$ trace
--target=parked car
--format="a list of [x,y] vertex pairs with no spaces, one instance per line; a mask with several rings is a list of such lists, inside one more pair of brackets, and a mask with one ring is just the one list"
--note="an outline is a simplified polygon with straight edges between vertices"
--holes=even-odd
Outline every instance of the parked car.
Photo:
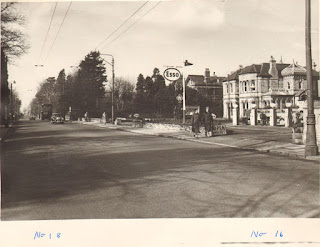
[[51,117],[51,124],[59,123],[63,124],[64,122],[62,115],[59,113],[53,113]]

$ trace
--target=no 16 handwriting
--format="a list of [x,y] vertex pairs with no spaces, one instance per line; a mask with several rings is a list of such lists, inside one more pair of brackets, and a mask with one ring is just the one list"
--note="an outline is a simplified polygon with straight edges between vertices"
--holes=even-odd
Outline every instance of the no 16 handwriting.
[[52,239],[56,238],[57,239],[61,238],[61,233],[51,234],[50,232],[49,234],[43,233],[37,231],[34,236],[34,240],[38,238],[40,239],[43,238],[47,238]]
[[[252,231],[251,238],[254,237],[256,238],[264,236],[265,235],[269,233],[267,232],[262,232],[256,231]],[[283,235],[282,231],[276,231],[275,236],[276,237],[283,237]]]

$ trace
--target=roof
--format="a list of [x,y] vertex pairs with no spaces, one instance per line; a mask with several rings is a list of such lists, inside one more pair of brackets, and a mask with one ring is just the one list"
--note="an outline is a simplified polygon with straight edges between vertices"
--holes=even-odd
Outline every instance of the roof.
[[186,80],[186,85],[190,80],[195,83],[195,86],[205,86],[209,84],[211,85],[222,86],[222,81],[224,81],[225,77],[211,76],[210,75],[209,80],[206,84],[205,81],[205,77],[202,75],[189,75]]
[[[261,77],[271,77],[270,73],[269,75],[270,63],[263,63],[261,64],[253,64],[246,67],[238,74],[241,74],[256,73]],[[281,71],[284,69],[290,65],[291,64],[276,63],[276,68],[278,71],[278,76],[282,78]]]
[[306,75],[307,71],[305,70],[307,69],[294,63],[292,63],[292,64],[285,68],[281,73],[283,76],[292,75]]
[[226,79],[225,77],[225,81],[230,81],[234,80],[238,81],[239,77],[239,72],[240,74],[241,69],[237,69],[239,70],[233,72],[229,75],[228,75]]
[[296,92],[295,91],[294,95],[300,97],[302,95],[306,95],[306,90],[300,90]]
[[264,93],[263,96],[291,96],[294,94],[290,94],[286,92],[276,91],[269,91],[271,92]]

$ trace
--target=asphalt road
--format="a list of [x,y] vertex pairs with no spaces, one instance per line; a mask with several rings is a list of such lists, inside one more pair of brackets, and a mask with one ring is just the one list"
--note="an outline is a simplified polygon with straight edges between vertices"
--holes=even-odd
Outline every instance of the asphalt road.
[[249,217],[320,217],[319,198],[319,168],[317,162],[236,149],[167,138],[137,134],[79,124],[52,125],[48,122],[36,121],[21,121],[17,126],[14,136],[5,142],[1,149],[2,209],[2,220],[38,220],[61,219],[160,218]]

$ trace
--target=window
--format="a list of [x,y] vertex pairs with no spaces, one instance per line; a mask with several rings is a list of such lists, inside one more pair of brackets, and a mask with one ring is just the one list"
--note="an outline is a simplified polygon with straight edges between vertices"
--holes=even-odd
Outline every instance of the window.
[[252,80],[251,83],[251,91],[255,91],[255,80]]
[[291,87],[290,86],[290,82],[287,83],[288,91]]
[[226,94],[230,93],[229,92],[228,87],[228,83],[226,83]]
[[247,92],[247,81],[245,81],[244,84],[244,92]]
[[233,93],[233,85],[234,84],[230,83],[230,93]]
[[301,78],[298,82],[299,88],[300,89],[302,89],[302,82]]

